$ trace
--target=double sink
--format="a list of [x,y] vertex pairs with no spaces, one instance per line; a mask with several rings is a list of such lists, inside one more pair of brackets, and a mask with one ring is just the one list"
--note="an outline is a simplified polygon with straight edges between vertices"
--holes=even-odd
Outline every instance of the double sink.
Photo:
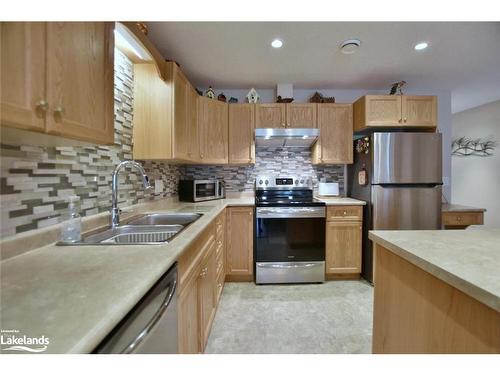
[[169,242],[178,234],[183,231],[186,227],[200,218],[202,214],[194,213],[152,213],[133,217],[125,221],[125,223],[114,228],[111,227],[98,229],[82,236],[82,240],[74,243],[59,243],[59,245],[116,245],[135,244],[139,245],[154,244],[164,244]]

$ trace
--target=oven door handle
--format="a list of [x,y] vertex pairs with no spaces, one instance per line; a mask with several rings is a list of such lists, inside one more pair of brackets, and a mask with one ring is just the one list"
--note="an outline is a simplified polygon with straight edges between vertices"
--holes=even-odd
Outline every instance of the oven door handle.
[[325,207],[261,207],[256,208],[256,217],[259,218],[322,218],[326,217],[326,212]]
[[271,263],[265,264],[267,263],[259,263],[257,266],[260,268],[266,268],[283,269],[302,268],[306,268],[317,267],[318,265],[317,263],[313,263],[295,264],[290,264],[288,265]]

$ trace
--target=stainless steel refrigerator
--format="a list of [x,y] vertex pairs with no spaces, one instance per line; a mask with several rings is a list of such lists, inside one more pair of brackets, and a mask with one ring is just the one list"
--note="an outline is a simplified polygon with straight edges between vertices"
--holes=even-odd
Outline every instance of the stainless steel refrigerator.
[[420,230],[441,228],[442,164],[442,138],[440,133],[421,133],[389,132],[387,133],[373,133],[354,141],[354,163],[348,167],[347,180],[347,191],[349,196],[366,201],[368,205],[364,206],[362,269],[362,277],[373,283],[373,254],[372,243],[368,238],[368,230]]

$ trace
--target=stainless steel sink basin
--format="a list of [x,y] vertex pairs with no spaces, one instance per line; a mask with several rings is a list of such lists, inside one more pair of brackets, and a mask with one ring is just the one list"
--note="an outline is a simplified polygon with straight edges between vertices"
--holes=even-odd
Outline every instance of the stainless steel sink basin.
[[136,244],[140,245],[151,244],[164,244],[172,240],[174,236],[181,232],[185,227],[181,225],[124,225],[119,227],[97,230],[83,236],[81,241],[73,243],[58,243],[58,245],[117,245]]
[[181,225],[185,226],[190,224],[200,218],[202,214],[190,213],[154,213],[150,214],[146,214],[142,216],[128,221],[128,224],[135,225]]
[[83,235],[82,240],[74,243],[58,243],[58,245],[120,245],[135,244],[139,245],[154,244],[164,244],[170,242],[173,238],[190,224],[200,218],[202,214],[188,213],[155,213],[137,216],[130,219],[123,225],[113,228],[100,229]]

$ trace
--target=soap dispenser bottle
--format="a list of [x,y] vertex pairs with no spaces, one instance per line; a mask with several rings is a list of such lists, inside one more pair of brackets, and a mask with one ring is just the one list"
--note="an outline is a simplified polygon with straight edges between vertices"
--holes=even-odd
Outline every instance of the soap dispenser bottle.
[[61,228],[61,241],[66,243],[70,243],[77,242],[81,240],[81,218],[77,210],[76,203],[79,199],[79,197],[75,195],[68,197],[69,203],[68,209],[68,213],[65,219],[62,223]]

